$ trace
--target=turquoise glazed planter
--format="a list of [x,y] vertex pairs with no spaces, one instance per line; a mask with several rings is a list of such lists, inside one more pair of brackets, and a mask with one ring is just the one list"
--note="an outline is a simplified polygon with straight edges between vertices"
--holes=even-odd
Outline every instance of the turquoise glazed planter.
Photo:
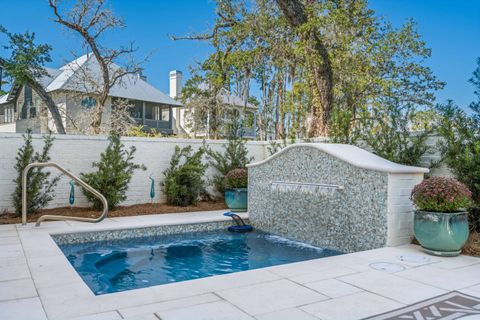
[[462,249],[468,238],[469,234],[468,217],[466,211],[451,213],[428,212],[416,210],[414,218],[414,233],[416,238],[426,253],[441,256],[456,256],[460,254]]
[[248,203],[248,197],[247,188],[233,188],[231,189],[226,189],[225,192],[225,201],[229,209],[233,212],[245,212],[247,211]]

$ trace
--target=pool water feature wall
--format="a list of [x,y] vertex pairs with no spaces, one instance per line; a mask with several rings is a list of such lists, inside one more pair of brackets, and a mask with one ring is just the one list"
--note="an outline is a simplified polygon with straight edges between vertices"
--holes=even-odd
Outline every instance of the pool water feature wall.
[[[409,198],[412,188],[421,181],[428,169],[401,165],[386,160],[355,146],[339,144],[315,143],[306,143],[289,146],[270,157],[262,161],[248,165],[249,176],[248,195],[249,218],[253,225],[257,228],[298,241],[347,252],[352,252],[409,243],[413,232],[413,208]],[[298,187],[287,187],[293,184]]]

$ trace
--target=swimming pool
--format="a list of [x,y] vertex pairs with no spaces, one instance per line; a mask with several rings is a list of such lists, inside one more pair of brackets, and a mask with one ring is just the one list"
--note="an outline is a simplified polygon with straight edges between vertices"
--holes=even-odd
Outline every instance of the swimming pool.
[[194,279],[307,260],[341,254],[340,252],[311,246],[259,231],[242,234],[220,230],[216,231],[197,232],[169,235],[129,238],[105,241],[98,241],[70,244],[58,244],[70,262],[85,282],[96,295],[111,293],[169,283]]

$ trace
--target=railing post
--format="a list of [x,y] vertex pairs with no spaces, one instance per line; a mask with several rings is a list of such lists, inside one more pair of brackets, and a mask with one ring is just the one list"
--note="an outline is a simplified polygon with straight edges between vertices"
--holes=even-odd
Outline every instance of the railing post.
[[22,174],[22,224],[24,227],[27,223],[27,178],[28,172],[30,169],[30,165],[27,165],[23,171]]

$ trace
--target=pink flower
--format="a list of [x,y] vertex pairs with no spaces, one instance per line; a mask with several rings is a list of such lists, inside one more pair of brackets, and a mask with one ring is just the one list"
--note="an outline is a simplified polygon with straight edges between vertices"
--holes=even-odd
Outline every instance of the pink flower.
[[419,210],[440,212],[452,212],[468,208],[471,202],[471,198],[472,194],[464,184],[453,178],[439,177],[431,177],[433,178],[426,179],[412,189],[411,199]]

